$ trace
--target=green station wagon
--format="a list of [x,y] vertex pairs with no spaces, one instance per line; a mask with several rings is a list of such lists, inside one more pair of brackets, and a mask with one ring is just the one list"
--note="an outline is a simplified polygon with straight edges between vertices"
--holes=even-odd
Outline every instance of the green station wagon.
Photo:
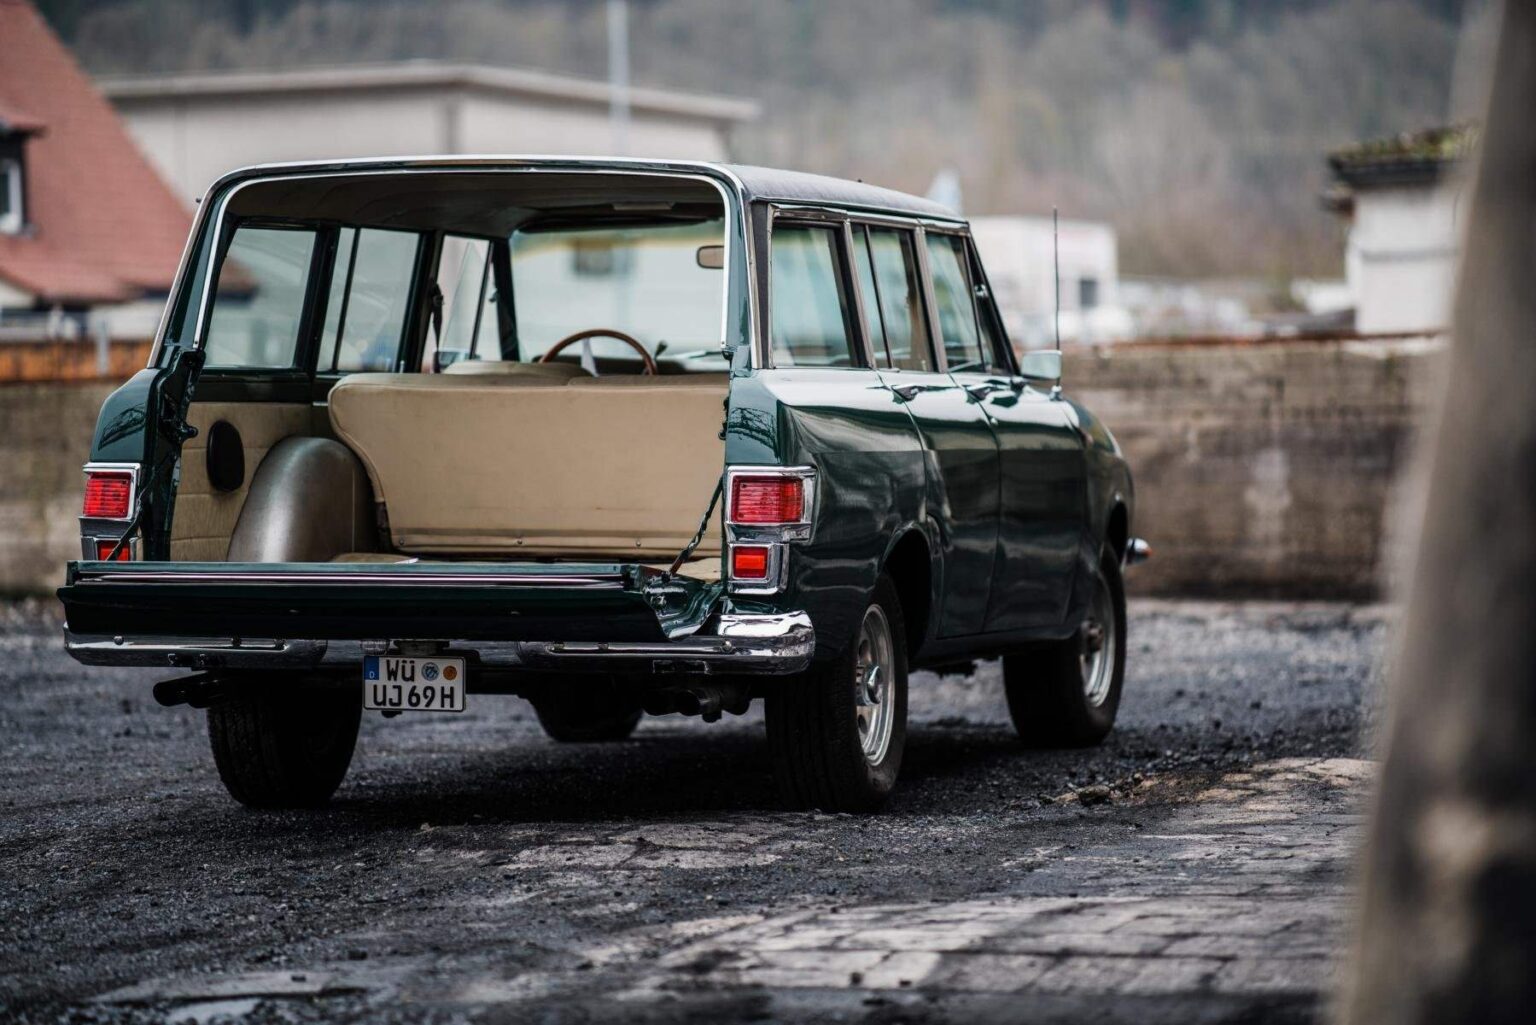
[[759,168],[684,162],[456,157],[260,166],[226,175],[205,196],[149,365],[105,401],[86,468],[81,559],[66,570],[67,651],[85,665],[157,666],[182,672],[154,688],[160,702],[206,708],[215,764],[234,798],[261,808],[323,804],[345,777],[363,713],[459,712],[495,693],[524,696],[557,741],[619,741],[647,714],[742,715],[761,697],[777,783],[792,807],[874,810],[894,788],[905,744],[909,669],[962,667],[1000,655],[1011,715],[1025,742],[1046,747],[1097,743],[1114,725],[1127,650],[1122,570],[1147,552],[1133,536],[1132,480],[1110,431],[1060,390],[1060,353],[1012,351],[964,221],[938,204],[862,184]]

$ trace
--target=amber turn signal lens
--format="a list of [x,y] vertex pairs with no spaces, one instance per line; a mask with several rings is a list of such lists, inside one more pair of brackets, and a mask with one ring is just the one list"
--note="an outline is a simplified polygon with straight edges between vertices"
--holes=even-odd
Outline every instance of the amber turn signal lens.
[[732,548],[731,563],[731,576],[736,579],[753,580],[764,580],[768,577],[770,558],[770,549],[765,546],[736,546]]

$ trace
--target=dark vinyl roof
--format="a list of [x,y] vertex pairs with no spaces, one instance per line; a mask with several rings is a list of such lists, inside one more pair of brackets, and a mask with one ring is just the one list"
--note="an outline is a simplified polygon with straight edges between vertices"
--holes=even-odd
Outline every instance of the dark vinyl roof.
[[962,219],[955,211],[934,201],[868,184],[802,172],[732,164],[721,166],[739,179],[749,199],[854,208],[957,221]]
[[410,157],[379,157],[253,165],[229,173],[219,183],[266,174],[294,174],[356,170],[465,167],[494,169],[499,166],[553,170],[640,171],[704,173],[720,179],[733,178],[739,182],[746,200],[806,204],[961,222],[965,219],[951,209],[934,201],[868,184],[809,173],[751,166],[686,160],[678,161],[638,158],[491,155],[466,154]]

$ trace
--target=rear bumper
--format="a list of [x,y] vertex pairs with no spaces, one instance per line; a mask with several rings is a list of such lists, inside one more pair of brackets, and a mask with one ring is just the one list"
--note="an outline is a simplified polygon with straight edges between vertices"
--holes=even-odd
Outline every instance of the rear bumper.
[[[815,645],[814,628],[805,612],[775,614],[723,614],[715,631],[660,641],[507,641],[447,638],[409,641],[413,647],[428,642],[486,668],[573,672],[740,674],[784,675],[800,671],[809,664]],[[205,670],[308,670],[361,665],[364,654],[381,654],[397,649],[396,641],[334,638],[229,638],[144,635],[116,636],[76,633],[65,626],[66,651],[81,664],[103,666],[166,667]]]

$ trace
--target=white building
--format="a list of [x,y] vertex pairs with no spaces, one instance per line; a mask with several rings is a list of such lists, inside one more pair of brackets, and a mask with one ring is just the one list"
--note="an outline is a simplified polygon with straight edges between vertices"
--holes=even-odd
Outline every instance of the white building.
[[[980,216],[971,219],[972,232],[1011,339],[1021,348],[1039,348],[1054,345],[1056,301],[1056,245],[1052,217]],[[1130,317],[1120,304],[1117,235],[1111,226],[1097,222],[1062,220],[1059,225],[1061,341],[1093,343],[1125,339],[1133,333]]]
[[404,63],[272,72],[239,72],[110,78],[97,82],[141,146],[181,196],[198,197],[215,178],[236,167],[276,161],[437,153],[555,153],[569,155],[627,155],[716,160],[728,157],[731,128],[757,115],[755,102],[636,87],[627,90],[629,117],[621,140],[610,118],[611,89],[605,82],[519,69],[414,61]]
[[1448,327],[1467,194],[1457,170],[1474,141],[1470,128],[1448,128],[1357,145],[1330,155],[1329,162],[1337,184],[1326,198],[1327,205],[1349,221],[1345,258],[1346,277],[1355,307],[1355,330],[1364,334],[1433,332]]

